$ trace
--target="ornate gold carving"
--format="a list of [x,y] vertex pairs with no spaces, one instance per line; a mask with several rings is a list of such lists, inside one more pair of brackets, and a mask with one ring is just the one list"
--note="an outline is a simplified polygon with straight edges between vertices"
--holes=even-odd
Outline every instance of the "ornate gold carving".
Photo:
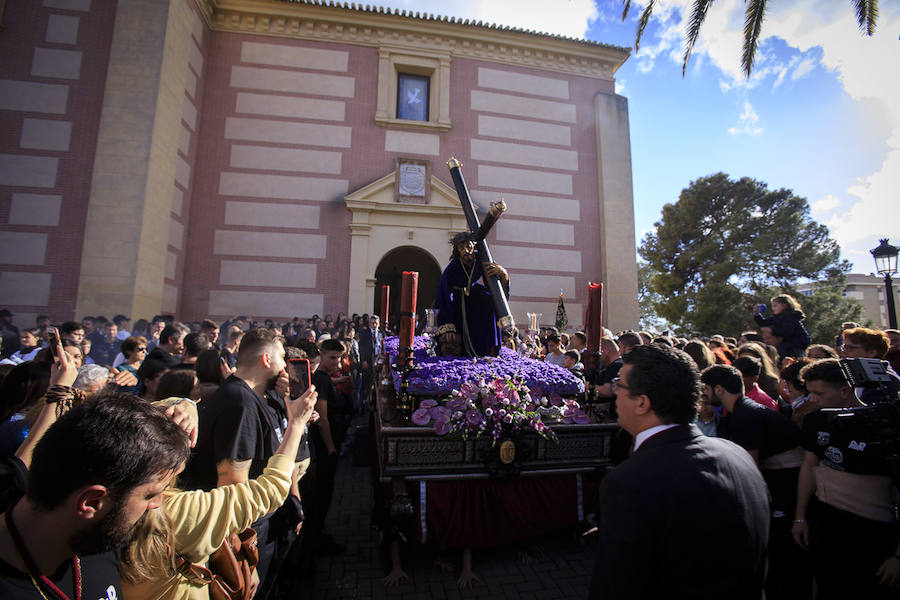
[[498,202],[490,202],[489,207],[490,205],[489,211],[494,217],[498,217],[502,215],[507,209],[507,205],[502,197]]
[[516,455],[516,446],[514,441],[507,440],[500,444],[499,452],[499,456],[502,463],[507,465],[512,463],[515,459]]
[[451,157],[447,162],[446,164],[449,170],[450,169],[457,168],[461,168],[463,165],[459,160],[454,157]]
[[281,2],[273,0],[194,0],[212,29],[245,32],[258,34],[375,46],[388,42],[426,51],[446,50],[455,57],[463,57],[611,80],[615,72],[629,56],[630,49],[593,42],[459,19],[376,9],[365,9],[360,5],[327,5],[323,2]]

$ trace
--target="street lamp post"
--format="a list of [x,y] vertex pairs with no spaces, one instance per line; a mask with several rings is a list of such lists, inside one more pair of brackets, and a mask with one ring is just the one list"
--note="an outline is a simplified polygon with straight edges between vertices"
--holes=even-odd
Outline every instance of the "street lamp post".
[[876,263],[876,269],[878,273],[884,276],[885,286],[885,290],[889,323],[889,327],[893,329],[897,329],[897,319],[893,292],[891,275],[897,272],[898,258],[898,248],[889,244],[887,239],[880,239],[880,245],[876,248],[870,251],[873,256]]

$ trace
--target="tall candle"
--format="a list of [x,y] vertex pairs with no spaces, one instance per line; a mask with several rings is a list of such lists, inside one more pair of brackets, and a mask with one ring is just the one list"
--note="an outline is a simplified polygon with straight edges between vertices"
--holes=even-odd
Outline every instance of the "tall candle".
[[399,348],[412,348],[414,339],[416,305],[418,278],[418,272],[403,271],[402,277],[401,304],[399,318]]
[[388,331],[389,308],[390,294],[390,285],[382,285],[381,290],[381,309],[380,313],[381,317],[382,327],[383,331]]
[[590,352],[598,352],[600,348],[600,340],[602,336],[602,306],[603,284],[589,282],[588,287],[589,287],[588,302],[585,320],[585,331],[587,339],[586,351]]

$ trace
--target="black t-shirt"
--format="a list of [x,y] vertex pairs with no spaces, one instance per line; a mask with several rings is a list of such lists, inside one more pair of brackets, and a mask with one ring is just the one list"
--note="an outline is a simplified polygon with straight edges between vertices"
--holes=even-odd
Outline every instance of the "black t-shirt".
[[[274,413],[275,418],[279,424],[276,433],[279,443],[283,440],[283,436],[287,428],[288,420],[288,416],[283,398],[274,390],[266,390],[265,396],[268,406]],[[295,462],[300,462],[310,456],[308,441],[308,428],[306,428],[300,442]]]
[[801,436],[802,447],[819,458],[822,465],[833,469],[855,474],[890,475],[888,456],[892,453],[891,440],[884,435],[897,427],[897,406],[892,403],[883,403],[872,407],[838,410],[820,410],[807,414],[804,418]]
[[148,354],[145,360],[155,360],[164,363],[168,368],[172,368],[180,364],[181,360],[167,351],[159,347],[156,347]]
[[219,388],[208,401],[202,402],[198,407],[199,416],[198,439],[182,478],[183,488],[210,490],[217,486],[217,464],[223,460],[252,460],[248,478],[253,479],[262,474],[267,462],[280,444],[279,435],[280,422],[274,410],[241,379],[232,374]]
[[614,379],[619,376],[619,373],[623,365],[623,358],[617,358],[604,368],[598,375],[594,384],[598,386],[604,385],[611,382]]
[[[330,376],[326,373],[320,370],[316,370],[311,376],[312,385],[315,385],[319,401],[325,400],[330,414],[331,408],[336,405],[337,393]],[[319,431],[320,422],[316,422],[311,428],[311,438],[315,446],[316,455],[320,457],[325,457],[328,453]],[[335,437],[335,428],[336,422],[329,421],[330,428],[333,440]]]
[[[119,571],[120,557],[118,551],[110,551],[105,553],[80,557],[82,580],[82,600],[122,600]],[[5,561],[0,560],[0,597],[4,600],[39,600],[41,597],[27,573],[21,572]],[[73,560],[66,560],[55,573],[47,576],[57,587],[71,599],[75,598],[73,571]],[[47,598],[55,598],[52,592],[42,587],[43,593]]]
[[717,430],[717,436],[730,440],[748,450],[758,450],[758,460],[762,461],[771,456],[798,447],[800,440],[800,432],[798,427],[788,418],[779,412],[762,406],[744,396],[735,405],[734,410],[720,420]]

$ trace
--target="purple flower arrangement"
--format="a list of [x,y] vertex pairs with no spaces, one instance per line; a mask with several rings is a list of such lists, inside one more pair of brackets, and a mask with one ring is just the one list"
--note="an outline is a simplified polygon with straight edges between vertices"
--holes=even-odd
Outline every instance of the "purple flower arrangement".
[[[529,388],[522,380],[496,377],[490,380],[482,379],[464,383],[457,389],[453,390],[448,398],[442,403],[430,398],[421,401],[418,409],[412,414],[412,423],[421,426],[431,425],[436,435],[459,434],[464,438],[490,435],[494,444],[504,437],[518,434],[525,431],[532,431],[549,440],[556,441],[556,434],[542,421],[539,409],[542,403],[549,402],[546,398],[539,400],[534,399]],[[574,424],[576,412],[582,412],[575,401],[566,401]]]
[[[535,397],[548,396],[555,393],[561,396],[572,396],[584,391],[583,381],[564,368],[545,362],[519,356],[516,352],[505,347],[500,349],[499,357],[472,358],[429,356],[427,350],[431,339],[427,336],[416,336],[414,343],[414,362],[417,368],[409,377],[409,393],[421,396],[440,397],[449,395],[467,383],[482,380],[490,381],[507,379],[522,382]],[[389,353],[391,364],[396,363],[398,351],[398,338],[394,336],[384,339],[384,350]],[[394,370],[392,379],[396,390],[400,390],[400,374]]]

